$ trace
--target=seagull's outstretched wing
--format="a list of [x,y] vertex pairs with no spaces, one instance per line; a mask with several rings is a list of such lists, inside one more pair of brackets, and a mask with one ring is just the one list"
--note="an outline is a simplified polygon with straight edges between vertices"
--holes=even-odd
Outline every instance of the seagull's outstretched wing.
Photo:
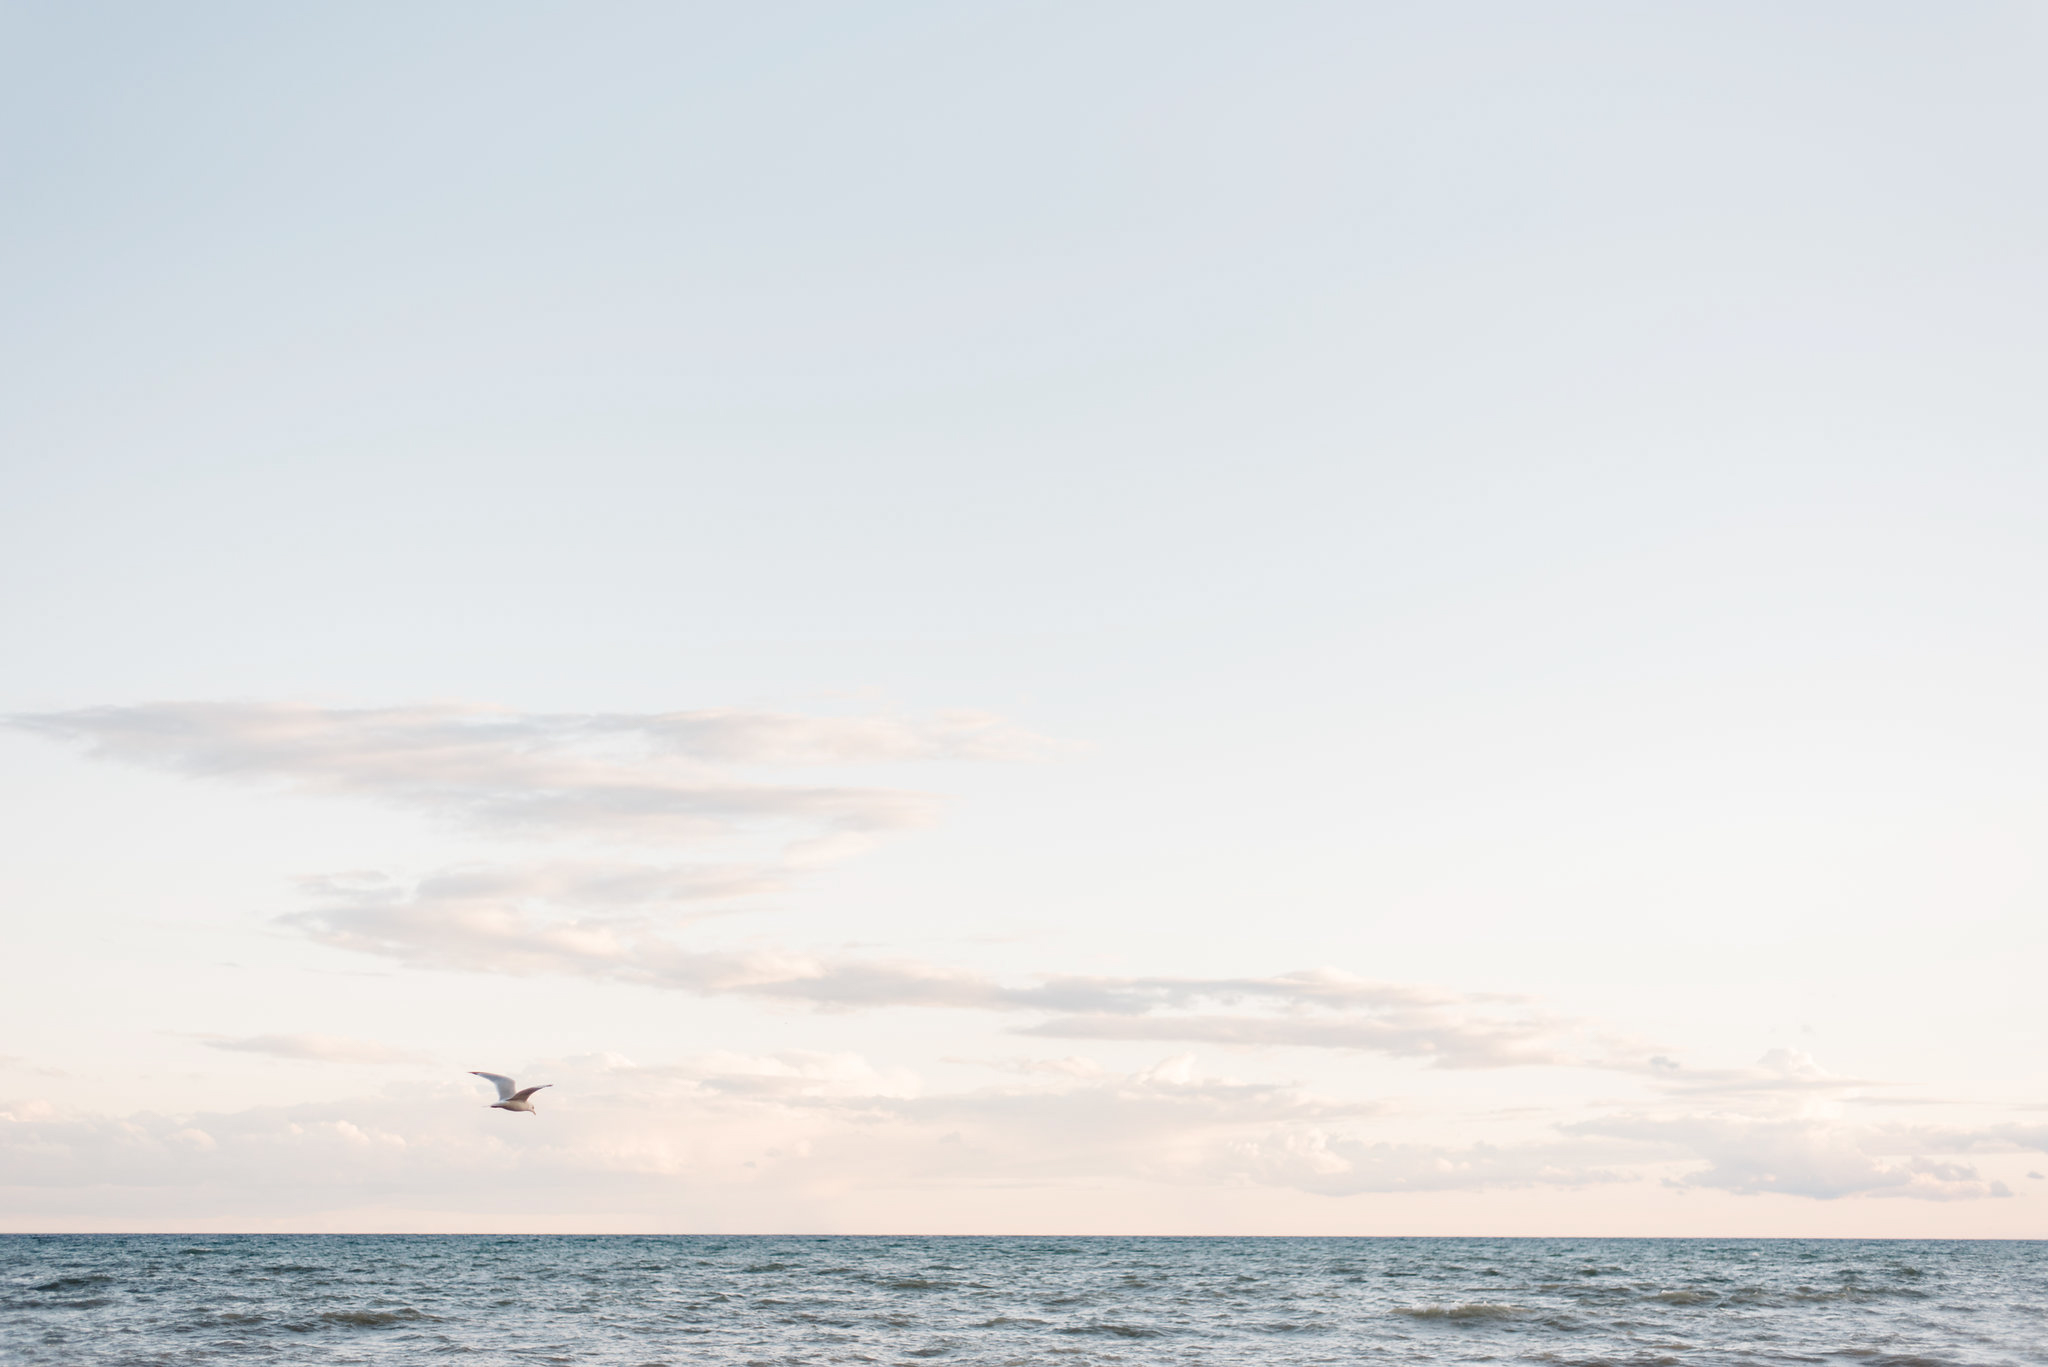
[[523,1089],[512,1095],[509,1099],[516,1101],[525,1101],[538,1091],[552,1086],[552,1084],[543,1084],[538,1086]]
[[471,1074],[485,1079],[495,1085],[500,1102],[514,1098],[516,1084],[512,1078],[492,1073],[473,1070]]

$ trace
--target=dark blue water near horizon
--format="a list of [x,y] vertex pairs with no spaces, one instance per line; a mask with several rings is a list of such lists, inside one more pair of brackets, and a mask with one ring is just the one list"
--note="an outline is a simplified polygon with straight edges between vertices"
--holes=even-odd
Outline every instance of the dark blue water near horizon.
[[1690,1367],[1694,1364],[1829,1364],[1886,1367],[2048,1363],[2048,1242],[1668,1239],[331,1235],[0,1235],[0,1362],[79,1365],[268,1362],[299,1364],[747,1364],[1168,1364],[1539,1363],[1570,1367]]

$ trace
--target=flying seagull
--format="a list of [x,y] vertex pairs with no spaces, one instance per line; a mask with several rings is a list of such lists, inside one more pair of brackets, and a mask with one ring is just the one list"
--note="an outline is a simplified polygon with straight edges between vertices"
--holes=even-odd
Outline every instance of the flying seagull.
[[548,1084],[516,1090],[516,1083],[512,1078],[492,1073],[472,1070],[472,1074],[485,1079],[495,1085],[499,1099],[490,1108],[537,1114],[530,1098],[537,1092],[553,1084]]

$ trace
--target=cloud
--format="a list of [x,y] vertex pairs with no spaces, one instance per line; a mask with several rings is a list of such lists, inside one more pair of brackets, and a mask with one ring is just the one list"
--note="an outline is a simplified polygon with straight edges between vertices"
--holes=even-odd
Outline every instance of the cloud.
[[1023,732],[991,714],[952,710],[922,722],[899,718],[811,716],[732,708],[662,713],[525,713],[482,705],[430,704],[382,708],[330,709],[289,703],[183,701],[16,715],[9,720],[18,727],[90,745],[96,755],[182,773],[297,778],[361,790],[414,787],[426,776],[458,777],[463,783],[517,781],[563,759],[622,740],[643,754],[729,764],[801,766],[941,760],[1021,760],[1056,752],[1056,743]]
[[2010,1196],[2004,1182],[1986,1179],[1970,1164],[1940,1161],[1940,1149],[1887,1161],[1885,1133],[1819,1116],[1765,1117],[1711,1114],[1667,1117],[1628,1115],[1577,1122],[1560,1127],[1566,1134],[1638,1140],[1659,1146],[1675,1157],[1705,1161],[1706,1165],[1674,1180],[1681,1186],[1718,1189],[1745,1195],[1776,1193],[1827,1200],[1859,1195],[1946,1201]]
[[610,727],[642,730],[665,748],[715,761],[752,764],[806,765],[947,760],[1010,762],[1047,758],[1068,748],[1048,739],[1025,732],[991,714],[968,710],[945,710],[924,723],[886,717],[820,717],[727,708],[639,716],[607,716],[599,724]]
[[2048,1125],[2025,1125],[2005,1123],[1979,1126],[1955,1126],[1897,1125],[1873,1127],[1869,1143],[1873,1151],[1895,1153],[2011,1153],[2035,1151],[2048,1153]]
[[[1847,1121],[1841,1117],[1845,1103],[1862,1100],[1857,1091],[1882,1084],[1835,1075],[1804,1051],[1774,1047],[1746,1069],[1680,1071],[1656,1066],[1648,1079],[1669,1109],[1634,1110],[1559,1126],[1564,1135],[1644,1144],[1643,1161],[1703,1164],[1669,1180],[1676,1186],[1717,1189],[1743,1195],[1772,1193],[1825,1200],[1861,1195],[1947,1201],[2008,1196],[2009,1188],[1956,1157],[1975,1151],[2018,1152],[2033,1140],[2048,1149],[2048,1128],[2007,1125],[1972,1129]],[[1685,1109],[1711,1098],[1712,1111]]]
[[864,1166],[880,1158],[867,1149],[879,1139],[894,1143],[917,1135],[933,1146],[918,1160],[928,1179],[954,1183],[1027,1182],[1057,1183],[1122,1178],[1177,1184],[1265,1184],[1242,1157],[1243,1146],[1295,1125],[1369,1120],[1386,1112],[1385,1103],[1320,1097],[1292,1084],[1247,1081],[1205,1073],[1192,1055],[1180,1054],[1127,1074],[1093,1069],[1027,1070],[1035,1081],[933,1096],[893,1098],[872,1102],[867,1109],[887,1123],[879,1132],[851,1133],[818,1150],[819,1161]]
[[529,887],[520,877],[497,872],[474,881],[458,876],[426,880],[410,892],[377,875],[316,882],[316,906],[279,919],[327,945],[381,956],[414,967],[526,975],[552,973],[708,995],[748,995],[836,1009],[899,1005],[998,1008],[1006,1002],[1004,988],[974,973],[911,961],[849,959],[770,949],[728,950],[687,948],[662,935],[658,924],[645,915],[595,915],[551,918],[530,903],[498,894],[500,883]]
[[1725,1069],[1685,1069],[1668,1058],[1654,1057],[1649,1060],[1646,1074],[1661,1092],[1680,1096],[1735,1098],[1759,1098],[1772,1095],[1791,1097],[1839,1095],[1847,1101],[1857,1091],[1890,1085],[1877,1081],[1834,1074],[1819,1065],[1809,1053],[1781,1047],[1768,1050],[1752,1067]]
[[9,1055],[0,1055],[0,1070],[21,1070],[40,1076],[52,1078],[66,1078],[71,1076],[66,1070],[32,1065],[31,1061],[21,1056]]
[[208,1047],[225,1051],[255,1053],[286,1059],[353,1064],[394,1064],[420,1062],[421,1055],[381,1043],[321,1034],[271,1034],[245,1037],[209,1039],[204,1041]]
[[[1457,995],[1323,971],[1218,979],[1059,975],[1015,986],[969,970],[904,958],[864,958],[767,949],[700,949],[677,943],[646,915],[547,916],[547,879],[495,869],[432,876],[410,891],[379,874],[319,880],[310,886],[319,903],[282,920],[323,943],[424,968],[520,974],[554,973],[705,995],[743,995],[832,1010],[914,1007],[1044,1014],[1020,1033],[1053,1038],[1327,1048],[1422,1059],[1444,1069],[1563,1065],[1605,1066],[1606,1044],[1585,1038],[1581,1027],[1495,995]],[[621,906],[651,890],[677,896],[658,873],[620,873],[611,879]],[[754,875],[736,870],[698,891],[707,896],[750,892]],[[581,869],[567,879],[573,885],[598,876]],[[1236,1006],[1235,1014],[1193,1009],[1215,1005]]]
[[1132,1072],[1052,1077],[952,1094],[924,1095],[913,1073],[876,1067],[858,1055],[793,1052],[769,1056],[710,1054],[655,1068],[601,1055],[523,1065],[517,1075],[555,1082],[539,1122],[510,1127],[468,1080],[303,1105],[208,1113],[104,1115],[23,1101],[0,1106],[0,1160],[19,1206],[86,1200],[124,1211],[234,1200],[264,1212],[328,1208],[341,1201],[433,1200],[442,1208],[494,1208],[509,1187],[542,1198],[550,1191],[575,1192],[578,1209],[690,1202],[739,1186],[814,1193],[873,1188],[943,1191],[967,1185],[1064,1186],[1077,1181],[1265,1185],[1322,1193],[1478,1186],[1581,1177],[1500,1151],[1389,1149],[1345,1137],[1341,1126],[1372,1123],[1382,1105],[1320,1097],[1293,1086],[1209,1075],[1184,1054]]
[[874,834],[921,824],[936,811],[931,795],[895,788],[754,781],[735,774],[735,766],[807,767],[916,761],[1016,759],[1047,752],[1049,744],[982,713],[945,713],[927,722],[871,717],[815,717],[738,709],[661,713],[527,713],[459,704],[340,710],[278,703],[175,702],[22,715],[10,719],[13,726],[84,746],[95,757],[197,777],[275,783],[298,792],[362,797],[502,834],[603,837],[678,846],[723,838],[743,829],[779,828],[790,838],[784,857],[799,860],[841,853]]
[[1008,1061],[1004,1069],[1048,1080],[1043,1085],[998,1087],[939,1096],[896,1099],[876,1106],[890,1117],[946,1133],[942,1155],[924,1160],[955,1180],[1069,1180],[1134,1176],[1171,1183],[1288,1188],[1323,1196],[1544,1185],[1574,1187],[1626,1179],[1630,1174],[1601,1167],[1584,1141],[1504,1145],[1400,1144],[1360,1137],[1355,1129],[1377,1123],[1392,1110],[1385,1102],[1331,1099],[1290,1084],[1250,1082],[1203,1073],[1191,1054],[1180,1054],[1129,1074],[1110,1073],[1088,1060]]
[[375,869],[302,878],[299,891],[314,905],[280,920],[320,939],[408,961],[489,970],[508,940],[525,937],[529,955],[545,956],[547,943],[555,943],[562,972],[578,972],[587,966],[587,956],[561,950],[559,933],[576,927],[603,926],[645,934],[711,914],[713,904],[780,891],[789,886],[784,872],[772,866],[740,863],[667,865],[620,861],[561,861],[530,865],[466,865],[437,870],[409,884]]
[[1477,1012],[1407,1011],[1371,1016],[1351,1014],[1262,1016],[1221,1014],[1148,1016],[1090,1014],[1058,1017],[1020,1032],[1046,1038],[1145,1041],[1179,1041],[1250,1047],[1286,1046],[1348,1050],[1427,1060],[1442,1068],[1492,1068],[1539,1065],[1594,1066],[1596,1061],[1559,1048],[1553,1026],[1538,1018],[1497,1019]]
[[283,1214],[383,1204],[440,1210],[499,1211],[506,1190],[520,1191],[522,1208],[699,1218],[708,1201],[830,1198],[840,1194],[1140,1183],[1185,1188],[1271,1188],[1336,1199],[1372,1193],[1564,1188],[1653,1181],[1677,1165],[1694,1165],[1667,1185],[1821,1199],[1901,1197],[1951,1201],[2007,1195],[2005,1187],[1954,1156],[1958,1146],[2006,1147],[2038,1138],[2019,1129],[1933,1133],[1851,1126],[1812,1116],[1628,1115],[1558,1126],[1499,1142],[1416,1142],[1395,1137],[1406,1121],[1386,1102],[1324,1096],[1297,1085],[1222,1076],[1182,1053],[1124,1072],[1085,1058],[996,1060],[997,1084],[934,1094],[912,1070],[878,1065],[855,1053],[792,1051],[763,1055],[716,1051],[649,1066],[610,1054],[512,1061],[521,1080],[553,1083],[538,1121],[513,1124],[484,1108],[489,1092],[473,1079],[395,1084],[381,1093],[230,1112],[102,1114],[21,1101],[0,1106],[0,1158],[12,1209]]
[[1310,1126],[1240,1146],[1237,1153],[1245,1171],[1265,1184],[1290,1187],[1332,1196],[1410,1191],[1467,1190],[1539,1186],[1579,1187],[1630,1180],[1634,1173],[1603,1164],[1585,1145],[1555,1142],[1508,1145],[1437,1146],[1366,1141]]
[[714,1053],[665,1067],[642,1068],[611,1054],[524,1062],[517,1075],[553,1084],[537,1122],[487,1110],[489,1088],[469,1076],[432,1084],[399,1083],[380,1093],[223,1112],[105,1114],[30,1101],[0,1104],[0,1164],[17,1210],[64,1199],[99,1203],[113,1211],[214,1208],[227,1201],[256,1212],[326,1209],[338,1203],[390,1200],[433,1203],[439,1209],[501,1208],[505,1191],[569,1190],[579,1204],[620,1194],[626,1205],[745,1181],[745,1165],[772,1151],[790,1154],[877,1102],[916,1089],[913,1075],[871,1066],[857,1055],[792,1053],[763,1057]]
[[[787,891],[803,867],[933,815],[932,796],[897,788],[764,778],[756,770],[1032,757],[1045,745],[977,713],[929,719],[807,717],[761,711],[535,714],[456,705],[343,710],[268,704],[182,703],[37,714],[12,723],[86,747],[94,756],[166,771],[376,801],[554,850],[400,877],[374,870],[305,879],[303,907],[277,919],[321,943],[423,969],[552,975],[830,1011],[911,1007],[1001,1014],[1032,1039],[1364,1052],[1450,1070],[1541,1066],[1611,1069],[1644,1083],[1650,1105],[1493,1143],[1417,1144],[1384,1132],[1386,1106],[1200,1072],[1185,1053],[1125,1074],[1086,1058],[993,1060],[999,1084],[932,1096],[913,1074],[845,1054],[707,1055],[655,1068],[604,1055],[555,1061],[548,1126],[525,1132],[492,1127],[465,1083],[313,1105],[205,1115],[93,1115],[26,1103],[0,1110],[0,1163],[22,1187],[282,1191],[319,1203],[338,1193],[496,1196],[507,1183],[648,1201],[655,1180],[700,1195],[754,1182],[808,1190],[1113,1180],[1263,1186],[1327,1195],[1611,1183],[1662,1170],[1675,1185],[1753,1195],[1964,1200],[2010,1194],[1967,1156],[2048,1150],[2048,1127],[1850,1125],[1828,1112],[1880,1084],[1831,1074],[1802,1052],[1775,1049],[1749,1068],[1699,1069],[1516,996],[1446,991],[1323,970],[1223,977],[1051,974],[1013,978],[905,957],[717,945],[693,926],[744,899]],[[212,1049],[356,1065],[413,1062],[413,1056],[373,1041],[282,1033],[206,1041]]]
[[979,1059],[957,1056],[943,1056],[941,1062],[988,1068],[1004,1072],[1030,1076],[1046,1076],[1080,1078],[1094,1078],[1103,1076],[1105,1071],[1099,1063],[1085,1057],[1070,1055],[1051,1059],[1020,1056],[997,1059]]
[[[741,995],[831,1010],[890,1007],[948,1008],[1037,1015],[1022,1031],[1039,1037],[1350,1050],[1423,1060],[1443,1069],[1608,1063],[1620,1045],[1501,997],[1447,994],[1325,971],[1233,978],[1049,975],[1019,984],[929,962],[753,948],[732,951],[682,942],[673,932],[729,902],[787,889],[795,869],[932,814],[930,796],[893,788],[759,782],[734,767],[1025,758],[1047,745],[983,714],[946,713],[930,720],[803,716],[737,708],[664,713],[529,713],[457,704],[335,710],[292,704],[179,702],[16,716],[12,724],[84,746],[101,758],[200,777],[280,784],[295,791],[365,798],[459,821],[500,835],[659,843],[663,857],[600,855],[447,867],[410,880],[375,871],[319,876],[302,884],[310,904],[279,919],[321,943],[423,968],[527,975],[549,973],[700,994]],[[678,862],[670,852],[734,834],[772,835],[772,845],[743,858]]]

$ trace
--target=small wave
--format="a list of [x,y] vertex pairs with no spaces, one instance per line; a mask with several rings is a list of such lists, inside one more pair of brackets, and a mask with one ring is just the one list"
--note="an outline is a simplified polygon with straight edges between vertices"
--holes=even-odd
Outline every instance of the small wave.
[[324,1312],[318,1317],[321,1321],[331,1324],[353,1327],[375,1328],[424,1321],[435,1318],[410,1307],[404,1307],[396,1310],[349,1310]]
[[1918,1300],[1927,1299],[1928,1293],[1912,1287],[1884,1287],[1854,1285],[1835,1288],[1797,1287],[1788,1299],[1797,1302],[1821,1303],[1842,1301],[1853,1302],[1877,1301],[1894,1298]]
[[1284,1321],[1273,1321],[1247,1326],[1253,1332],[1275,1334],[1311,1334],[1333,1332],[1334,1326],[1326,1323],[1316,1322]]
[[1130,1339],[1147,1339],[1165,1337],[1164,1331],[1149,1327],[1108,1322],[1063,1327],[1057,1332],[1070,1335],[1099,1335]]
[[1394,1308],[1393,1313],[1420,1320],[1466,1322],[1521,1318],[1526,1312],[1520,1307],[1502,1304],[1474,1302],[1445,1305],[1431,1305]]
[[111,1276],[94,1274],[68,1277],[61,1277],[31,1288],[39,1292],[48,1292],[74,1290],[92,1286],[104,1285],[114,1280]]
[[1711,1304],[1717,1299],[1713,1294],[1701,1291],[1680,1289],[1663,1291],[1656,1294],[1653,1299],[1666,1304],[1684,1306],[1706,1304]]

